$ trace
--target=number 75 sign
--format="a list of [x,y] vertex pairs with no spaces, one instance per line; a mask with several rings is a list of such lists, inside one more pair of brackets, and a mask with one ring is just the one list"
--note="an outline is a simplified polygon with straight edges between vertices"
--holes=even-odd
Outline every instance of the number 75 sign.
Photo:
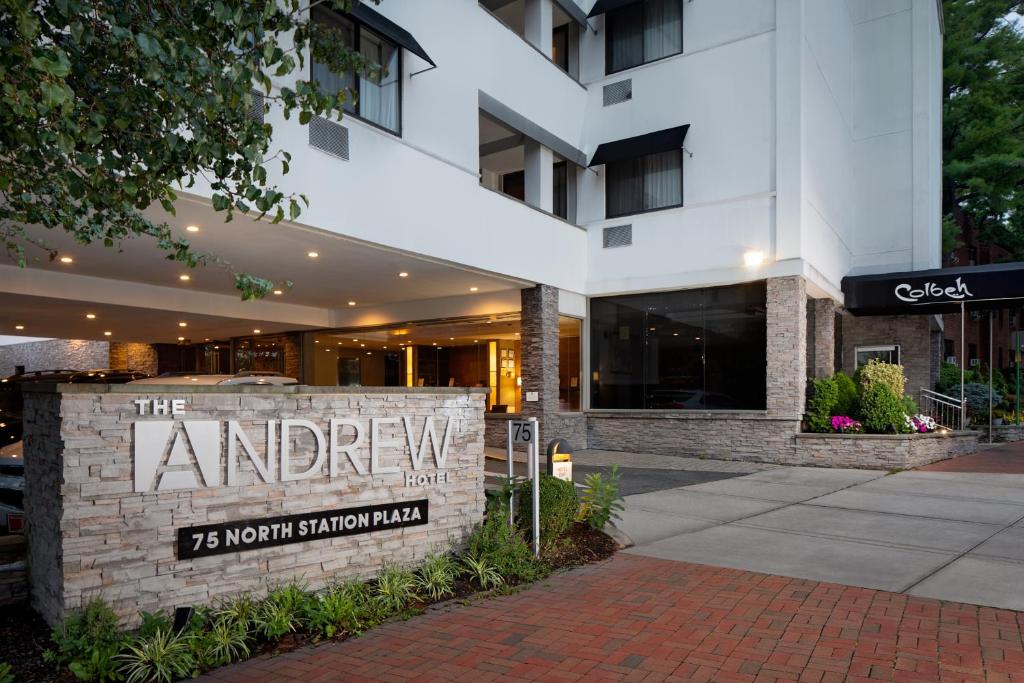
[[509,421],[509,429],[512,436],[512,443],[518,443],[531,444],[535,442],[536,438],[536,427],[537,423],[533,421]]

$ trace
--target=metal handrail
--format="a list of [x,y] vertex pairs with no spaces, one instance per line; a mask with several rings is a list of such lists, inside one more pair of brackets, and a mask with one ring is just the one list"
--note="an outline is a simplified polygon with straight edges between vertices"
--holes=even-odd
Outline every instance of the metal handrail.
[[921,387],[919,406],[923,413],[929,415],[940,425],[949,429],[960,430],[964,429],[962,403],[960,399]]

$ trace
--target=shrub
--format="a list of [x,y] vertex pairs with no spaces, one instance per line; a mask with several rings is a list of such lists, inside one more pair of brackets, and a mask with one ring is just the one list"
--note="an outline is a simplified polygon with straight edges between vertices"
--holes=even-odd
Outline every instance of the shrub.
[[12,667],[6,663],[0,663],[0,683],[15,683]]
[[860,366],[855,374],[855,380],[858,386],[860,396],[862,400],[875,384],[885,384],[899,400],[904,394],[906,379],[902,365],[886,363],[872,357],[866,364]]
[[191,676],[196,666],[185,637],[174,633],[169,629],[160,629],[151,636],[138,638],[128,644],[123,653],[117,657],[123,664],[122,670],[127,676],[127,683],[170,683],[175,680]]
[[270,641],[276,641],[289,633],[297,630],[301,624],[300,616],[295,611],[292,606],[278,602],[268,597],[260,603],[254,616],[254,627],[257,634]]
[[[968,414],[974,417],[988,416],[990,391],[987,384],[975,383],[969,383],[964,386],[964,395],[967,408]],[[1003,399],[995,390],[991,390],[991,395],[993,407],[999,405]]]
[[468,540],[467,547],[467,555],[476,559],[486,559],[507,582],[531,582],[547,575],[550,569],[535,556],[520,530],[511,526],[508,522],[508,507],[501,499],[493,499],[487,510],[484,522],[476,527]]
[[499,570],[491,564],[485,556],[477,557],[470,555],[463,558],[463,565],[470,579],[474,581],[479,585],[481,589],[486,590],[502,585],[504,582]]
[[104,682],[119,680],[115,658],[127,637],[119,628],[116,614],[99,598],[88,604],[81,612],[71,614],[50,634],[54,649],[45,651],[43,657],[45,661],[67,665],[79,680]]
[[905,415],[900,397],[895,394],[889,385],[880,382],[872,385],[862,397],[861,402],[864,427],[871,433],[901,433],[906,431],[905,422]]
[[201,627],[188,635],[189,650],[200,670],[206,670],[246,658],[249,654],[248,640],[249,634],[236,621],[226,617],[217,617],[208,630]]
[[[540,513],[540,538],[542,546],[547,547],[563,535],[576,518],[579,507],[574,484],[549,475],[541,475],[539,482]],[[532,481],[527,481],[520,484],[518,497],[519,507],[518,517],[520,525],[528,535],[532,533]]]
[[909,416],[915,416],[920,412],[917,403],[911,395],[904,395],[901,400],[901,402],[905,414]]
[[457,563],[447,554],[437,554],[427,557],[416,576],[416,585],[420,592],[433,600],[439,600],[454,593],[455,580],[459,572]]
[[308,624],[309,628],[315,633],[323,637],[332,638],[341,633],[354,633],[360,631],[360,606],[352,594],[339,588],[329,590],[318,596]]
[[394,565],[386,565],[379,571],[375,584],[375,595],[377,600],[384,609],[391,613],[400,612],[417,597],[416,589],[417,583],[413,572]]
[[247,632],[252,632],[258,606],[256,600],[247,592],[223,603],[215,613],[216,618],[224,619],[233,624],[238,628]]
[[836,372],[832,378],[837,390],[837,399],[833,414],[853,417],[859,415],[859,406],[856,383],[849,376],[842,372]]
[[813,432],[827,432],[831,431],[829,420],[831,416],[835,414],[838,401],[838,391],[833,378],[821,378],[810,381],[805,416],[809,430]]
[[613,464],[606,479],[601,473],[590,473],[585,478],[585,488],[582,494],[582,500],[580,510],[580,519],[585,522],[592,528],[599,531],[603,529],[610,519],[619,517],[619,513],[624,509],[619,489],[619,482],[620,476],[618,464]]

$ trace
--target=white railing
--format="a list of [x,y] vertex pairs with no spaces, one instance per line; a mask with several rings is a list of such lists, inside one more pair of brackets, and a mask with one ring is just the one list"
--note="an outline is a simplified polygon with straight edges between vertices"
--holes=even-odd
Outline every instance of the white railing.
[[952,430],[960,430],[964,429],[962,404],[960,399],[921,387],[920,394],[919,407],[922,413],[931,417],[940,425]]

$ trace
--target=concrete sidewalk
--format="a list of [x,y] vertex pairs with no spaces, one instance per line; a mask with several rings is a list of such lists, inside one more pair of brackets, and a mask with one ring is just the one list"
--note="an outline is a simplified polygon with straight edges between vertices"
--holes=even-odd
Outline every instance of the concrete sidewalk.
[[1024,475],[983,473],[905,472],[889,476],[876,471],[800,468],[780,468],[715,482],[626,497],[627,512],[619,525],[638,544],[629,553],[714,565],[1019,610],[1024,606]]

